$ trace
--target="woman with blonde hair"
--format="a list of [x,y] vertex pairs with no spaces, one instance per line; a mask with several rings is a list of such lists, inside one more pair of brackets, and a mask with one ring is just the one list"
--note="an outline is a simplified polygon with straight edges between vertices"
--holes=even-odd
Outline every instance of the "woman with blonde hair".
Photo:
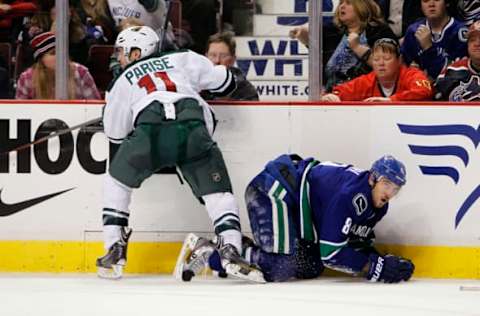
[[[17,84],[16,99],[55,99],[55,66],[56,62],[55,49],[55,35],[51,32],[45,32],[34,37],[31,42],[35,62],[33,66],[29,68],[20,75]],[[68,83],[68,91],[69,99],[101,99],[100,95],[93,79],[86,67],[74,62],[69,62],[70,67]]]
[[334,23],[339,31],[337,39],[333,42],[336,46],[328,60],[325,66],[326,88],[329,92],[333,86],[371,71],[370,49],[376,41],[381,38],[390,38],[396,40],[396,36],[385,22],[380,8],[374,0],[340,0],[334,15]]

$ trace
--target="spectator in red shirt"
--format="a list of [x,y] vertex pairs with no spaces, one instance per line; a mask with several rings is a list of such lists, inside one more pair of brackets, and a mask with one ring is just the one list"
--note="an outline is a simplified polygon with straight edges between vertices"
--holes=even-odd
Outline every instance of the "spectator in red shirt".
[[383,38],[376,41],[373,47],[372,60],[373,71],[367,74],[356,78],[343,84],[338,85],[333,88],[333,92],[322,96],[322,101],[332,102],[345,101],[365,101],[369,102],[402,101],[412,101],[431,100],[433,93],[429,80],[423,72],[417,68],[413,67],[408,67],[402,63],[399,47],[396,41],[388,38]]
[[12,34],[12,30],[16,28],[17,23],[14,23],[17,19],[25,16],[32,15],[37,11],[37,7],[35,1],[21,0],[8,0],[4,1],[0,1],[0,41],[8,42],[12,42],[17,34]]

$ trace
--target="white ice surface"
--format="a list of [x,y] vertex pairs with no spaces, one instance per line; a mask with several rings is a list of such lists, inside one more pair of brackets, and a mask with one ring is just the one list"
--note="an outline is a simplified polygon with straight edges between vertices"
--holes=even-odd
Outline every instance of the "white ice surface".
[[[93,275],[64,275],[0,274],[0,316],[115,316],[184,315],[227,316],[231,315],[254,316],[277,316],[281,315],[300,316],[337,316],[341,315],[358,316],[366,315],[399,316],[447,316],[480,315],[480,280],[432,280],[418,279],[405,283],[393,285],[369,283],[360,279],[344,278],[321,278],[309,281],[298,281],[278,284],[249,284],[236,280],[227,280],[210,277],[200,277],[189,283],[181,283],[168,276],[125,276],[123,280],[116,281],[99,279]],[[460,291],[461,286],[473,287],[478,291]]]

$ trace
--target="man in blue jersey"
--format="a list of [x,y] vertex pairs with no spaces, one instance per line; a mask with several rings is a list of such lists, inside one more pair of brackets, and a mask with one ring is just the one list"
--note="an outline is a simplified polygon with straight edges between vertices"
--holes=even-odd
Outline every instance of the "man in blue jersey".
[[[318,277],[325,267],[355,275],[361,275],[373,282],[395,283],[409,280],[414,270],[414,265],[410,260],[389,254],[383,256],[373,247],[374,235],[373,228],[386,214],[389,201],[395,196],[406,182],[406,173],[404,164],[388,154],[374,162],[370,170],[361,170],[350,165],[316,161],[312,158],[304,159],[296,155],[285,154],[269,162],[263,170],[247,186],[245,197],[254,241],[244,238],[243,255],[247,260],[261,269],[267,282],[285,281],[292,278],[305,279]],[[202,237],[189,242],[190,252],[177,267],[177,272],[183,272],[182,280],[188,280],[200,271],[202,264],[208,260],[210,267],[221,272],[218,256],[208,241]]]
[[404,61],[407,65],[415,65],[426,72],[428,76],[434,79],[439,75],[443,68],[452,62],[467,55],[467,40],[466,36],[467,30],[464,23],[452,17],[453,9],[453,0],[421,0],[421,7],[425,17],[410,25],[406,31],[401,50]]

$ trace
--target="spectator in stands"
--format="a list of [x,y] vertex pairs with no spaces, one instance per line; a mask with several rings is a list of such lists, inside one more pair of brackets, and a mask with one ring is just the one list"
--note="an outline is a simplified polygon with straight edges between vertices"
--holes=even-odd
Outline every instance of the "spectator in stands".
[[421,0],[375,0],[380,7],[383,13],[385,19],[392,30],[399,39],[403,37],[408,27],[419,19],[423,17],[423,14],[421,8]]
[[[91,44],[87,36],[86,27],[82,22],[78,14],[73,5],[74,0],[70,0],[71,4],[69,10],[69,54],[72,59],[73,60],[81,64],[86,64],[88,57],[88,50]],[[50,32],[56,32],[56,25],[55,21],[56,17],[56,10],[54,5],[50,10],[50,16],[52,23]]]
[[437,100],[452,101],[480,101],[480,20],[475,22],[471,25],[467,34],[468,40],[468,56],[449,65],[439,76],[435,85],[436,90],[435,99]]
[[27,28],[25,34],[21,35],[21,40],[25,43],[29,43],[33,37],[41,33],[47,32],[51,29],[52,23],[50,15],[50,8],[44,3],[40,5],[39,10],[34,14],[30,20],[26,25]]
[[340,36],[337,41],[330,39],[328,45],[324,48],[328,51],[329,47],[336,44],[336,48],[326,64],[325,68],[326,90],[330,91],[333,86],[345,81],[349,80],[371,71],[370,49],[373,45],[375,41],[381,38],[389,38],[396,39],[395,35],[384,21],[380,8],[373,0],[341,0],[335,11],[334,22],[337,28],[341,30]]
[[109,9],[112,17],[113,17],[116,27],[119,28],[121,21],[127,18],[134,18],[139,20],[142,24],[150,27],[158,33],[163,29],[166,12],[166,5],[164,0],[112,0],[107,0]]
[[407,30],[401,49],[404,61],[408,65],[414,65],[426,71],[427,75],[432,78],[436,78],[444,67],[456,59],[464,57],[467,53],[466,44],[467,41],[466,36],[467,29],[463,23],[453,18],[449,12],[453,12],[451,0],[422,0],[421,5],[424,16],[426,17],[411,25]]
[[303,26],[299,26],[294,28],[290,30],[289,35],[289,37],[293,39],[297,39],[299,41],[308,48],[309,44],[309,27],[304,25]]
[[206,45],[209,37],[217,32],[217,27],[216,16],[219,9],[218,4],[218,0],[182,0],[182,14],[184,22],[183,28],[192,36],[194,43],[191,49],[198,53],[203,54],[206,50]]
[[108,0],[79,0],[76,7],[77,12],[83,24],[87,26],[87,37],[88,37],[98,44],[102,44],[106,43],[113,44],[117,33],[115,27],[115,23],[111,15],[107,1]]
[[456,9],[457,13],[456,16],[459,20],[464,22],[466,26],[470,26],[474,21],[480,20],[480,1],[476,0],[457,0],[457,5]]
[[37,1],[19,0],[2,0],[0,3],[0,42],[6,42],[15,43],[18,34],[21,30],[22,21],[23,17],[30,16],[34,14],[37,10],[37,5],[34,3]]
[[[210,37],[207,43],[206,57],[216,65],[223,65],[229,68],[235,77],[237,88],[227,99],[258,101],[259,97],[255,87],[248,81],[240,69],[234,66],[236,58],[236,43],[232,32],[216,33]],[[207,100],[211,100],[216,99],[216,97],[206,92],[201,95]]]
[[[86,63],[88,56],[88,50],[91,43],[88,39],[85,25],[81,21],[79,16],[74,6],[75,0],[70,0],[69,21],[69,53],[72,60],[82,64]],[[28,28],[21,36],[21,40],[24,48],[28,46],[31,40],[35,35],[46,32],[56,32],[56,22],[55,24],[56,15],[55,2],[51,0],[46,0],[41,2],[40,3],[40,9],[32,18],[28,26]],[[28,51],[28,48],[24,50]]]
[[402,64],[399,47],[396,41],[389,38],[377,40],[372,48],[372,52],[373,71],[367,75],[363,75],[350,81],[334,87],[333,92],[322,96],[322,101],[332,102],[345,101],[358,101],[377,102],[400,101],[415,101],[430,100],[433,93],[428,79],[422,71],[414,67],[408,67]]
[[122,21],[129,18],[133,18],[138,21],[143,25],[151,27],[158,35],[163,45],[162,50],[173,50],[177,48],[175,41],[175,37],[171,23],[168,23],[166,32],[162,32],[165,26],[166,10],[166,4],[164,0],[107,0],[111,14],[115,22],[118,32],[123,31]]
[[[55,99],[55,66],[56,62],[55,57],[55,35],[51,32],[45,32],[34,37],[31,42],[35,62],[33,66],[29,68],[21,74],[17,84],[16,99]],[[68,83],[68,94],[70,99],[100,99],[100,95],[92,77],[86,67],[74,62],[70,62],[70,69]]]

